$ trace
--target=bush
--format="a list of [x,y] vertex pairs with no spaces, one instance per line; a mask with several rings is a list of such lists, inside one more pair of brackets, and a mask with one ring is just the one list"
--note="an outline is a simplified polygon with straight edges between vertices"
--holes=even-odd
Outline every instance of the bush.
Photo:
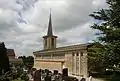
[[109,81],[120,81],[120,72],[114,72],[112,76],[111,74]]
[[11,81],[25,81],[23,80],[22,80],[19,78],[16,79]]
[[20,76],[21,80],[28,81],[29,81],[29,78],[26,73],[24,73]]

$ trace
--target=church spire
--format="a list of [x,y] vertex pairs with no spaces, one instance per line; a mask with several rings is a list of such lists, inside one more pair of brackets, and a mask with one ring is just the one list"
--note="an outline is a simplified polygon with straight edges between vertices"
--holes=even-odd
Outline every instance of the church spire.
[[50,15],[49,20],[48,29],[47,36],[53,36],[52,28],[52,24],[51,13],[51,8],[50,10]]
[[56,38],[58,37],[53,35],[52,26],[52,22],[51,13],[51,9],[50,11],[49,21],[47,35],[42,37],[45,39],[44,40],[44,49],[52,49],[56,48]]

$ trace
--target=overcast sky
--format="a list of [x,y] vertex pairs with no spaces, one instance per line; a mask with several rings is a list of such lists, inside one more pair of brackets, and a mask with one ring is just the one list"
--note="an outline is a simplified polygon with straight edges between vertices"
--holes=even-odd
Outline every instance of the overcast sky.
[[90,14],[94,11],[97,11],[102,8],[106,8],[107,6],[105,2],[105,0],[0,0],[0,40],[1,42],[5,42],[6,47],[15,50],[17,56],[24,55],[28,55],[26,56],[32,55],[33,50],[34,51],[37,51],[43,49],[43,41],[42,36],[46,35],[47,33],[48,22],[50,10],[51,7],[52,11],[52,18],[54,35],[57,35],[58,37],[57,46],[61,46],[70,45],[76,44],[87,43],[91,41],[96,39],[95,32],[97,32],[97,31],[90,28],[94,21],[89,15]]

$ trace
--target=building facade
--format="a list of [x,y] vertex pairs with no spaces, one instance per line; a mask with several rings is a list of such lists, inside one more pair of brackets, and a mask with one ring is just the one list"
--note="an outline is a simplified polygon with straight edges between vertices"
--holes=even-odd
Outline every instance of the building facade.
[[15,54],[14,49],[7,49],[7,55],[9,59],[15,59]]
[[33,52],[34,56],[35,56],[34,67],[38,69],[48,69],[52,71],[53,70],[59,70],[59,72],[61,72],[63,68],[68,68],[68,71],[70,75],[83,76],[88,76],[88,71],[87,52],[88,44],[84,44],[74,45],[62,47],[56,47],[56,42],[57,36],[54,36],[52,30],[52,26],[51,13],[50,15],[48,29],[47,35],[42,37],[44,38],[44,49],[42,50]]

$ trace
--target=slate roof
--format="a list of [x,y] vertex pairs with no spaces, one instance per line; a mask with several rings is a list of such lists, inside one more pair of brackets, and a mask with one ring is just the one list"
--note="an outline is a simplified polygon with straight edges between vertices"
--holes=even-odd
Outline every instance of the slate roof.
[[7,55],[10,56],[15,56],[15,53],[13,49],[7,49]]
[[67,51],[78,50],[83,49],[87,49],[88,46],[92,44],[79,44],[77,45],[73,45],[62,47],[60,47],[53,49],[40,50],[40,51],[33,52],[33,54],[38,54],[47,53],[56,52]]

